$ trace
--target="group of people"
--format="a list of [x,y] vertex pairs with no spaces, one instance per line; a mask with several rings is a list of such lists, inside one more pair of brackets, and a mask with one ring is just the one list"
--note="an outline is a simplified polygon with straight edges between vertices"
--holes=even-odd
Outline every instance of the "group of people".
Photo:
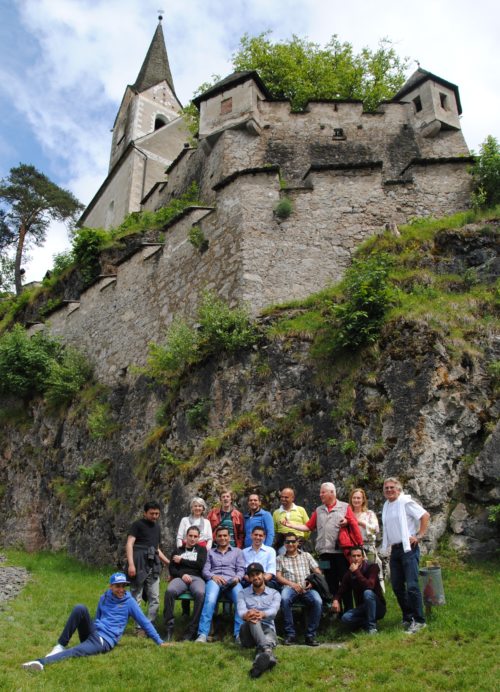
[[[224,489],[220,494],[220,504],[209,511],[203,499],[196,496],[190,503],[190,514],[181,520],[176,539],[176,546],[169,558],[161,551],[160,506],[155,502],[146,503],[142,518],[130,525],[126,544],[127,571],[111,575],[108,591],[101,597],[94,621],[84,606],[78,604],[72,612],[55,647],[43,658],[23,664],[26,669],[43,670],[44,666],[74,656],[86,656],[110,651],[119,640],[130,616],[135,620],[138,635],[151,637],[158,645],[167,646],[174,639],[174,603],[185,591],[190,593],[194,603],[192,616],[183,635],[183,640],[207,643],[217,602],[223,597],[234,604],[233,634],[237,645],[257,648],[250,675],[256,678],[276,664],[274,652],[277,642],[275,619],[280,607],[283,615],[284,645],[297,644],[293,605],[299,601],[307,611],[307,622],[304,644],[318,647],[317,632],[325,605],[341,616],[341,622],[352,629],[362,628],[370,635],[377,634],[377,623],[386,613],[382,565],[377,549],[379,527],[376,514],[368,509],[365,491],[359,487],[350,492],[349,503],[338,500],[333,482],[320,485],[320,504],[309,517],[305,509],[295,504],[294,489],[287,487],[280,491],[280,505],[272,514],[262,508],[260,495],[253,493],[247,497],[247,512],[244,516],[233,504],[232,492]],[[420,550],[419,544],[427,530],[430,517],[423,507],[406,495],[397,479],[389,478],[384,481],[383,534],[382,551],[390,554],[391,584],[402,612],[403,628],[412,635],[426,626],[418,578]],[[162,565],[169,565],[169,583],[165,593],[163,614],[165,634],[162,640],[153,624],[159,611],[159,590]],[[315,550],[317,559],[306,550],[309,536],[314,530],[316,534]],[[80,644],[67,649],[72,633],[79,632]],[[147,616],[139,608],[142,600],[147,601]],[[124,590],[130,583],[131,593]]]

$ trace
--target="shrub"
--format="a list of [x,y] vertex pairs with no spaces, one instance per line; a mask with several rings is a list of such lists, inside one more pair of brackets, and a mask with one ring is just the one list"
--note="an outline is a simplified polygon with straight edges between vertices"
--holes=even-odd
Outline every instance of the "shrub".
[[230,308],[225,302],[209,292],[204,292],[198,312],[198,318],[200,325],[200,335],[204,349],[210,353],[215,353],[221,350],[231,352],[253,345],[257,339],[257,334],[246,309],[242,308]]
[[77,231],[73,240],[72,254],[75,262],[78,266],[82,277],[85,283],[89,283],[99,274],[100,266],[100,253],[104,246],[110,242],[110,236],[108,232],[103,229],[95,228],[88,228],[84,227]]
[[210,408],[210,401],[204,398],[199,400],[191,407],[186,412],[186,417],[190,426],[194,428],[201,428],[205,426],[208,420],[208,416]]
[[91,378],[92,370],[90,364],[84,355],[72,348],[67,348],[63,351],[61,361],[52,361],[46,383],[46,389],[45,398],[49,404],[55,406],[66,403],[72,400],[84,385]]
[[189,366],[212,354],[223,351],[231,353],[241,348],[246,348],[257,342],[258,334],[250,319],[248,312],[242,308],[230,308],[225,302],[209,292],[205,292],[202,297],[197,315],[198,329],[191,327],[183,319],[176,319],[167,331],[165,345],[150,343],[147,365],[143,372],[147,375],[161,382],[172,380],[181,376]]
[[55,358],[59,355],[62,347],[56,342],[50,339],[40,332],[30,338],[23,327],[17,323],[11,331],[3,335],[0,341],[0,392],[28,399],[32,396],[45,390],[48,377]]
[[190,228],[188,235],[188,239],[191,244],[202,253],[208,248],[208,241],[205,236],[201,228],[195,225]]
[[277,217],[281,219],[285,219],[289,217],[293,210],[293,206],[291,200],[287,197],[283,197],[279,202],[276,207],[274,212]]
[[373,343],[377,338],[387,310],[394,300],[394,294],[388,282],[388,276],[390,264],[388,255],[379,255],[361,259],[355,259],[352,265],[346,273],[345,279],[342,283],[344,298],[343,302],[330,304],[328,311],[334,328],[333,343],[334,349],[355,348],[367,343]]
[[87,425],[90,435],[94,439],[98,439],[107,437],[114,433],[120,425],[112,419],[109,403],[105,402],[96,401],[93,405],[87,419]]
[[167,330],[165,346],[149,343],[149,354],[147,362],[147,371],[148,375],[160,381],[180,375],[188,366],[196,361],[198,346],[198,339],[196,331],[183,320],[176,318]]

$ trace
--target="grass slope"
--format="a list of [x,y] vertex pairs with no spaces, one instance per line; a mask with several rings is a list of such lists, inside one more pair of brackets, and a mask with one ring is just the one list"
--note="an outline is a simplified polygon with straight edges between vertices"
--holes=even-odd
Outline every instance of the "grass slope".
[[[174,689],[178,692],[186,691],[263,689],[267,691],[344,689],[387,690],[494,690],[498,682],[498,642],[499,620],[497,604],[500,593],[497,563],[463,564],[453,557],[442,561],[447,605],[434,610],[427,629],[411,638],[400,630],[400,613],[388,587],[388,612],[378,637],[345,634],[336,623],[325,621],[319,636],[325,646],[312,650],[304,646],[278,648],[279,665],[257,681],[248,677],[253,652],[239,650],[227,636],[224,641],[205,645],[180,643],[163,650],[150,641],[134,638],[131,624],[117,648],[107,655],[69,661],[49,667],[42,674],[30,673],[19,668],[22,662],[44,655],[53,646],[71,607],[78,602],[86,603],[92,612],[113,568],[89,568],[61,554],[39,553],[30,555],[17,551],[7,551],[10,565],[24,565],[31,573],[31,580],[19,597],[3,605],[0,611],[0,690],[101,690],[106,692],[157,689]],[[326,642],[343,643],[343,648],[326,647]]]

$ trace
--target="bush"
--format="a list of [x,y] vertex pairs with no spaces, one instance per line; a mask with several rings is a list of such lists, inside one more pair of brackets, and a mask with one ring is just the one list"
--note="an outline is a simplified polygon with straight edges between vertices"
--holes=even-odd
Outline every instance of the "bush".
[[286,219],[292,214],[293,208],[291,200],[287,197],[283,197],[278,204],[275,209],[275,214],[278,218],[282,219]]
[[393,302],[393,293],[388,281],[390,263],[388,255],[379,255],[360,260],[354,260],[342,283],[344,298],[343,302],[330,304],[329,309],[330,316],[334,328],[333,345],[334,349],[355,348],[367,343],[373,343],[377,338],[387,310]]
[[200,334],[202,341],[202,345],[207,353],[216,353],[220,350],[231,352],[251,346],[256,342],[257,334],[246,309],[242,308],[230,308],[224,301],[209,292],[203,294],[198,313],[198,318],[200,325]]
[[150,377],[161,380],[178,376],[192,363],[196,362],[198,346],[197,332],[187,324],[184,320],[176,319],[167,330],[165,345],[149,344],[149,352],[147,372]]
[[479,155],[474,165],[471,169],[473,181],[473,191],[471,197],[472,204],[474,208],[493,206],[500,203],[500,147],[498,142],[495,137],[489,135],[481,146]]
[[72,254],[75,263],[79,268],[83,281],[87,284],[99,275],[100,268],[100,254],[102,250],[110,241],[110,236],[108,232],[103,229],[95,228],[88,228],[84,227],[77,231],[73,240]]
[[242,308],[230,308],[225,302],[209,292],[203,294],[197,315],[199,330],[189,326],[185,320],[176,319],[167,331],[165,345],[160,345],[153,343],[149,344],[149,354],[146,367],[143,372],[158,381],[172,380],[183,375],[189,366],[198,362],[209,355],[223,351],[231,353],[241,348],[246,348],[256,343],[258,335],[246,310]]
[[44,394],[49,403],[54,405],[70,401],[89,378],[92,371],[85,357],[74,349],[66,349],[58,342],[40,332],[30,338],[23,327],[17,323],[11,331],[3,335],[0,340],[0,393],[17,396],[27,400],[37,394]]
[[0,393],[17,396],[27,399],[38,393],[42,393],[46,388],[46,384],[54,359],[59,355],[61,347],[58,343],[50,339],[40,332],[30,338],[23,327],[17,323],[11,331],[3,335],[0,341]]
[[46,387],[45,398],[50,405],[56,406],[70,402],[75,397],[86,382],[90,379],[92,372],[91,366],[84,355],[72,348],[67,348],[63,351],[61,361],[52,361],[46,383]]

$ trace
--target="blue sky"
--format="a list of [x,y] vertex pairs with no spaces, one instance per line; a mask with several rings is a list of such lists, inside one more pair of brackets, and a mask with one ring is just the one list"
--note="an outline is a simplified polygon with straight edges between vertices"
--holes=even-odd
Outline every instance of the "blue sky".
[[[32,163],[61,186],[68,188],[84,203],[88,203],[106,175],[112,124],[126,85],[135,80],[156,27],[159,0],[0,0],[0,178],[19,162]],[[500,6],[496,0],[420,0],[419,4],[393,0],[243,0],[165,0],[163,24],[176,91],[181,101],[186,104],[195,89],[214,74],[226,75],[230,70],[230,58],[244,32],[255,34],[270,28],[276,39],[290,37],[293,33],[325,44],[334,33],[358,50],[366,45],[373,49],[382,37],[390,38],[400,54],[459,86],[463,109],[462,126],[468,146],[476,151],[489,133],[500,139],[500,73],[498,61],[498,28],[500,24]],[[27,263],[27,280],[40,279],[52,263],[52,256],[69,245],[65,227],[52,225],[45,248],[33,250],[31,262]],[[417,67],[411,62],[409,74]]]

